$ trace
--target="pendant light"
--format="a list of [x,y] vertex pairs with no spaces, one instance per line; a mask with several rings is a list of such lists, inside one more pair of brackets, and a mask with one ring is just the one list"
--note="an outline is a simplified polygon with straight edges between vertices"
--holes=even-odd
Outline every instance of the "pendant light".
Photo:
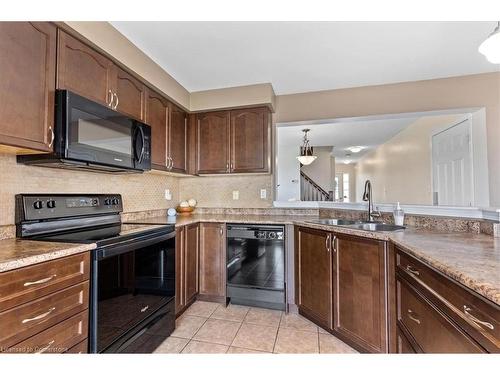
[[309,129],[303,129],[302,132],[304,132],[303,143],[303,144],[300,149],[300,155],[296,157],[300,163],[304,165],[309,165],[318,157],[313,155],[313,149],[310,145],[309,141],[307,137],[307,133],[311,130]]
[[478,49],[480,53],[484,55],[488,61],[494,64],[500,64],[500,20],[496,27],[486,40],[482,42]]

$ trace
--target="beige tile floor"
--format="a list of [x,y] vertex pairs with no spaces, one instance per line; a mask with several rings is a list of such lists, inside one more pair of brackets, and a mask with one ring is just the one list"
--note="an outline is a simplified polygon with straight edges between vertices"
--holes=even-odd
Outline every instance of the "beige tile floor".
[[226,307],[216,303],[197,301],[176,321],[176,330],[155,351],[155,353],[238,353],[261,353],[357,353],[354,349],[323,330],[308,320],[296,314],[286,314],[279,311],[233,305]]

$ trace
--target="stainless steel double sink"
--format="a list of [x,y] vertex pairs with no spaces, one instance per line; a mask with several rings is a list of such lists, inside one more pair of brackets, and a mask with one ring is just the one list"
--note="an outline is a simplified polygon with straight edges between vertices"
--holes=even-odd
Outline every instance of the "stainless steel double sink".
[[326,225],[333,226],[341,226],[350,228],[355,229],[369,231],[378,231],[389,232],[402,230],[406,227],[392,224],[388,224],[380,222],[364,221],[360,221],[337,219],[318,219],[316,220],[309,220],[308,222],[316,224]]

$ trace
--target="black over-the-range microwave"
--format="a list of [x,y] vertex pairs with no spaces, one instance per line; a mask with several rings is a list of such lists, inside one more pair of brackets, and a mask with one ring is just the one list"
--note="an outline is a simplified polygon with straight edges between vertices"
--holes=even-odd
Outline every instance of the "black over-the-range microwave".
[[68,90],[57,90],[56,95],[56,122],[53,137],[53,153],[47,154],[25,155],[19,155],[17,159],[19,163],[50,167],[97,171],[113,173],[139,173],[151,169],[151,127],[103,105],[92,101]]

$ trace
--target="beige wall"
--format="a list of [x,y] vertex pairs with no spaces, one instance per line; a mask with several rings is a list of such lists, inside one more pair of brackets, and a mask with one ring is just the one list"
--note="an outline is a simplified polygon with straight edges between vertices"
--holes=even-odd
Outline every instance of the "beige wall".
[[487,124],[490,201],[490,206],[500,206],[500,149],[498,145],[500,141],[500,73],[481,74],[441,79],[336,90],[277,96],[276,101],[276,112],[274,116],[275,122],[285,123],[287,122],[386,114],[477,107],[485,107]]
[[234,87],[211,90],[192,92],[190,98],[190,109],[195,112],[198,111],[238,107],[251,106],[268,105],[273,111],[275,106],[275,96],[272,84],[266,83],[260,84]]
[[[389,203],[400,202],[404,204],[415,204],[432,205],[432,158],[431,139],[433,134],[444,126],[452,126],[465,117],[461,115],[448,115],[423,117],[417,120],[388,141],[363,157],[356,165],[356,183],[357,191],[363,191],[364,183],[368,178],[372,184],[374,201],[380,203]],[[357,200],[361,201],[360,195]]]
[[[127,175],[108,175],[96,173],[65,170],[28,166],[17,164],[15,156],[11,155],[0,154],[0,169],[1,173],[0,194],[0,226],[14,224],[15,210],[14,198],[15,194],[24,193],[119,193],[123,195],[124,212],[132,212],[146,210],[162,209],[173,207],[178,203],[179,195],[179,178],[151,173]],[[170,189],[173,194],[173,198],[170,202],[164,199],[164,189]]]
[[[242,208],[253,208],[270,207],[272,203],[271,190],[272,192],[271,177],[267,175],[241,176],[234,175],[232,176],[213,176],[180,178],[179,182],[180,200],[192,198],[197,199],[199,207]],[[260,189],[267,189],[267,199],[260,199]],[[239,190],[239,200],[233,200],[232,194],[233,190]]]
[[97,21],[88,21],[80,22],[64,22],[72,29],[83,36],[119,61],[125,66],[134,72],[175,102],[186,109],[189,109],[190,103],[190,93],[171,76],[109,23]]

